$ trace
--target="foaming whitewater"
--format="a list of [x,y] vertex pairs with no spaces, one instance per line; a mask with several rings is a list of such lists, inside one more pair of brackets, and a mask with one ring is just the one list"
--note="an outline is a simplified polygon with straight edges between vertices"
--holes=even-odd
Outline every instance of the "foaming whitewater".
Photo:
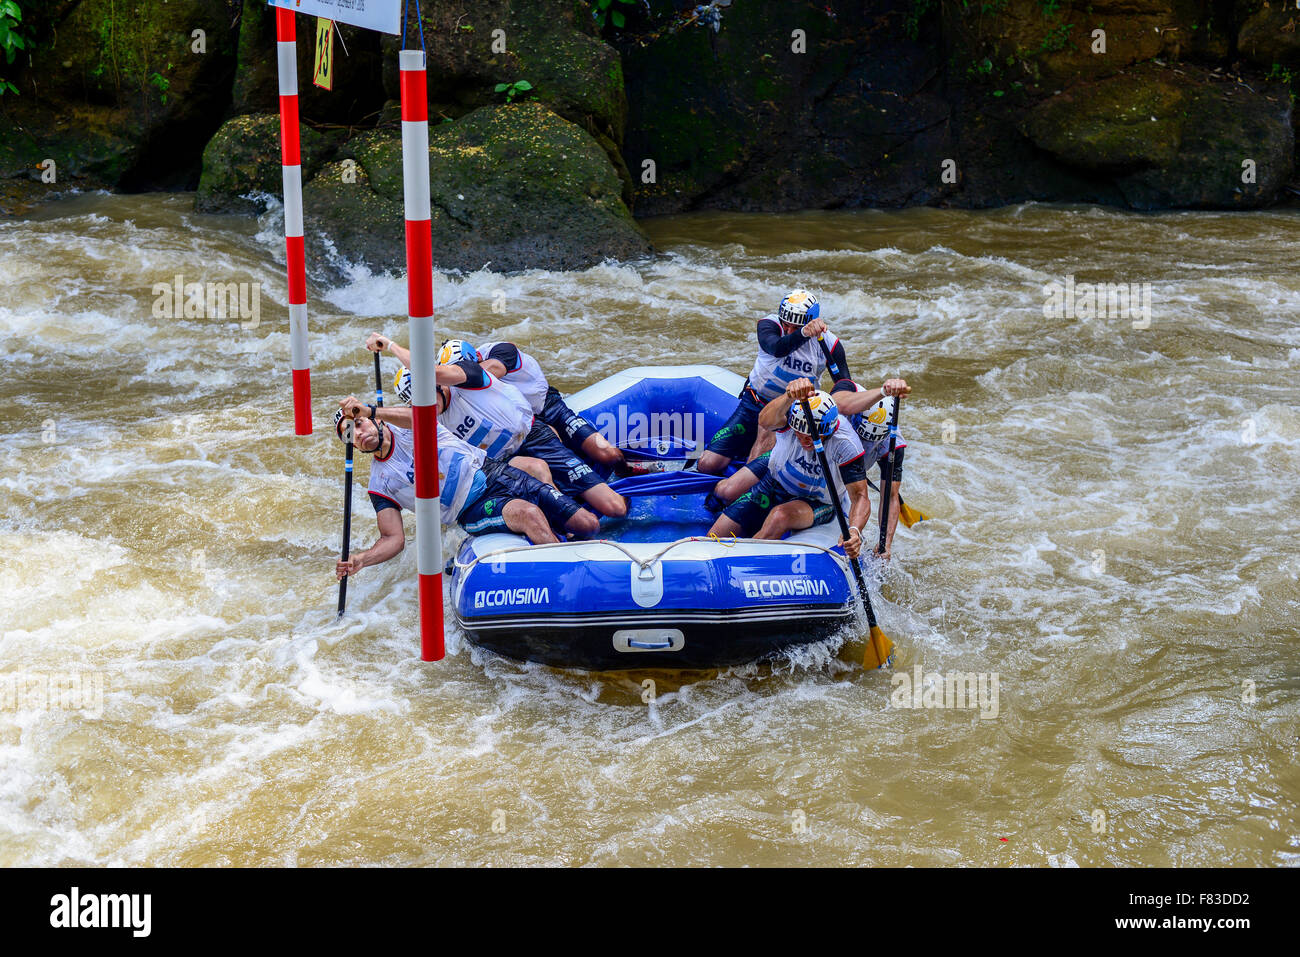
[[[449,628],[445,661],[419,662],[413,550],[352,580],[346,617],[335,617],[342,456],[325,429],[336,398],[373,389],[367,332],[405,338],[405,282],[322,252],[338,282],[308,288],[315,435],[292,435],[280,208],[255,219],[195,216],[189,196],[83,195],[0,226],[0,333],[5,340],[10,459],[0,477],[0,583],[12,598],[0,613],[0,685],[0,704],[0,865],[202,865],[1289,864],[1300,862],[1300,774],[1296,770],[1300,541],[1299,279],[1289,258],[1292,212],[1135,215],[1090,208],[680,216],[645,223],[662,253],[650,261],[560,272],[438,274],[434,287],[439,335],[517,341],[568,392],[630,365],[713,362],[745,374],[755,351],[754,322],[796,284],[814,289],[860,380],[903,374],[916,388],[900,423],[908,445],[904,497],[933,519],[897,535],[891,568],[871,567],[878,617],[899,646],[894,672],[862,673],[847,652],[861,636],[847,634],[774,660],[716,672],[581,674],[496,658]],[[1050,318],[1044,288],[1064,281],[1151,284],[1152,318]],[[259,284],[261,319],[158,317],[155,285],[184,281]],[[952,674],[998,676],[998,714],[923,703]],[[98,708],[65,708],[31,691],[102,678]],[[355,498],[354,549],[374,541],[362,463]],[[916,699],[898,692],[921,669]]]

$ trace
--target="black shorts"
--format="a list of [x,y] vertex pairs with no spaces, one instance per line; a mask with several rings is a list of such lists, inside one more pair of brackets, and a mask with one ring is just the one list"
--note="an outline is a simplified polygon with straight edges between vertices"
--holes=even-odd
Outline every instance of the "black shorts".
[[456,520],[470,535],[509,530],[501,511],[511,499],[521,499],[537,506],[542,510],[553,529],[563,535],[567,522],[581,507],[555,488],[514,467],[496,460],[488,459],[481,470],[487,480],[486,490],[480,498],[464,507]]
[[738,398],[737,406],[723,426],[714,434],[706,447],[706,452],[712,452],[732,460],[745,460],[749,453],[758,434],[758,419],[763,406],[750,388],[747,380]]
[[[903,460],[906,447],[895,448],[895,457],[893,473],[893,483],[901,483],[903,476]],[[888,452],[878,460],[881,481],[883,482],[888,470]]]
[[558,434],[563,445],[575,453],[581,453],[582,446],[586,439],[598,432],[588,420],[574,412],[569,408],[555,387],[548,387],[542,412],[537,416],[542,422],[554,428]]
[[543,421],[535,420],[533,427],[522,446],[513,455],[531,456],[545,461],[550,468],[555,487],[565,494],[576,498],[605,481],[590,466],[562,444],[553,431]]
[[769,474],[764,466],[764,473],[758,482],[726,508],[723,513],[739,525],[741,537],[750,537],[761,528],[769,512],[774,508],[787,502],[799,500],[807,502],[813,511],[813,525],[821,524],[834,519],[834,508],[831,504],[792,495]]

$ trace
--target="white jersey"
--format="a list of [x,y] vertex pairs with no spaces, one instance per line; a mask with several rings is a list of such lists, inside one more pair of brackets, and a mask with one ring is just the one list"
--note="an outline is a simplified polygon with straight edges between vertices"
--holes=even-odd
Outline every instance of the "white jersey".
[[[486,486],[486,479],[480,471],[487,457],[482,451],[458,439],[439,422],[437,432],[440,503],[440,519],[443,524],[452,524],[466,505],[480,497]],[[388,458],[372,458],[368,492],[388,499],[402,508],[413,511],[415,502],[414,475],[414,437],[412,431],[386,424],[392,435],[392,447]]]
[[533,412],[527,401],[515,387],[484,371],[489,385],[476,389],[460,386],[451,387],[449,404],[440,419],[456,437],[484,451],[488,458],[508,458],[523,444],[533,425]]
[[[760,348],[753,367],[749,375],[749,385],[763,402],[769,402],[783,394],[790,382],[800,378],[810,378],[816,385],[827,366],[826,357],[814,336],[808,339],[785,357],[777,357]],[[823,335],[827,348],[832,351],[839,342],[838,338],[828,331]],[[759,321],[775,323],[779,332],[780,320],[773,314]]]
[[[858,413],[848,418],[862,442],[866,455],[868,466],[888,456],[888,434],[882,437],[873,437],[871,432],[866,427],[866,413]],[[906,443],[899,432],[896,441],[896,449],[906,448]],[[854,391],[859,392],[872,391],[866,389],[857,382],[853,382]],[[879,425],[887,425],[887,419],[873,423]],[[882,408],[877,414],[883,412]]]
[[[769,473],[780,486],[796,497],[812,499],[827,504],[831,502],[815,448],[805,450],[800,443],[794,430],[788,428],[777,432],[776,442],[769,459]],[[856,433],[844,417],[839,415],[837,430],[830,436],[822,439],[828,462],[837,472],[835,479],[846,517],[851,503],[842,477],[837,469],[863,455],[863,446]]]
[[[501,380],[515,387],[529,403],[534,414],[540,414],[544,407],[549,384],[538,362],[516,346],[519,358],[519,363],[516,369],[507,369]],[[503,342],[490,342],[478,349],[485,362],[493,348]]]

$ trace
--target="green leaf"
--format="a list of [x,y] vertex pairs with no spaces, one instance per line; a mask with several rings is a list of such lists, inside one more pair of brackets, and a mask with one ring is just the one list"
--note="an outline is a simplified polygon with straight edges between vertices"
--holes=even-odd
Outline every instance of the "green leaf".
[[613,0],[597,0],[597,7],[602,11],[606,10],[611,4]]
[[12,0],[0,0],[0,9],[15,21],[21,21],[22,12],[18,5]]
[[521,92],[531,90],[533,87],[529,81],[524,80],[518,81],[514,84],[516,90]]
[[611,21],[616,28],[623,28],[626,23],[626,18],[622,12],[615,10],[610,13]]
[[995,97],[1000,97],[1004,95],[1004,91],[1000,90],[996,90],[991,93]]
[[494,92],[499,93],[506,91],[509,87],[509,84],[503,83],[499,83],[494,87]]

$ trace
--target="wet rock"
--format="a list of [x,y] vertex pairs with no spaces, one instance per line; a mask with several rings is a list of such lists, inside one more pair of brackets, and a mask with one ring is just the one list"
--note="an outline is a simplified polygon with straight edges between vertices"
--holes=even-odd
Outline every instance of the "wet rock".
[[[260,192],[280,196],[283,190],[279,116],[261,114],[235,117],[224,124],[204,149],[202,172],[195,200],[195,211],[206,213],[257,213],[265,204],[249,198],[247,194]],[[300,146],[304,181],[312,177],[336,150],[338,137],[327,137],[300,123]]]
[[1141,209],[1175,206],[1218,208],[1251,208],[1273,202],[1292,171],[1294,149],[1289,94],[1254,92],[1244,84],[1220,79],[1189,67],[1177,73],[1148,64],[1102,80],[1077,86],[1048,99],[1029,112],[1022,129],[1032,142],[1069,167],[1109,178],[1130,206]]
[[[139,0],[128,8],[113,0],[84,0],[50,9],[28,65],[19,57],[14,78],[20,94],[4,96],[0,118],[0,175],[25,175],[32,162],[54,157],[63,175],[61,185],[103,186],[127,189],[193,187],[192,176],[205,143],[218,126],[227,101],[235,63],[231,12],[226,0]],[[203,30],[201,45],[193,32]]]
[[[458,120],[430,125],[430,141],[433,259],[439,269],[476,270],[489,264],[498,271],[584,268],[608,259],[624,260],[648,255],[653,249],[621,200],[622,185],[600,145],[588,133],[535,102],[483,107]],[[405,268],[403,192],[400,133],[378,130],[358,136],[308,184],[304,192],[306,226],[318,241],[307,243],[318,268],[333,268],[319,253],[326,239],[342,258],[378,269],[401,271]],[[355,182],[348,182],[345,158],[355,159]]]

